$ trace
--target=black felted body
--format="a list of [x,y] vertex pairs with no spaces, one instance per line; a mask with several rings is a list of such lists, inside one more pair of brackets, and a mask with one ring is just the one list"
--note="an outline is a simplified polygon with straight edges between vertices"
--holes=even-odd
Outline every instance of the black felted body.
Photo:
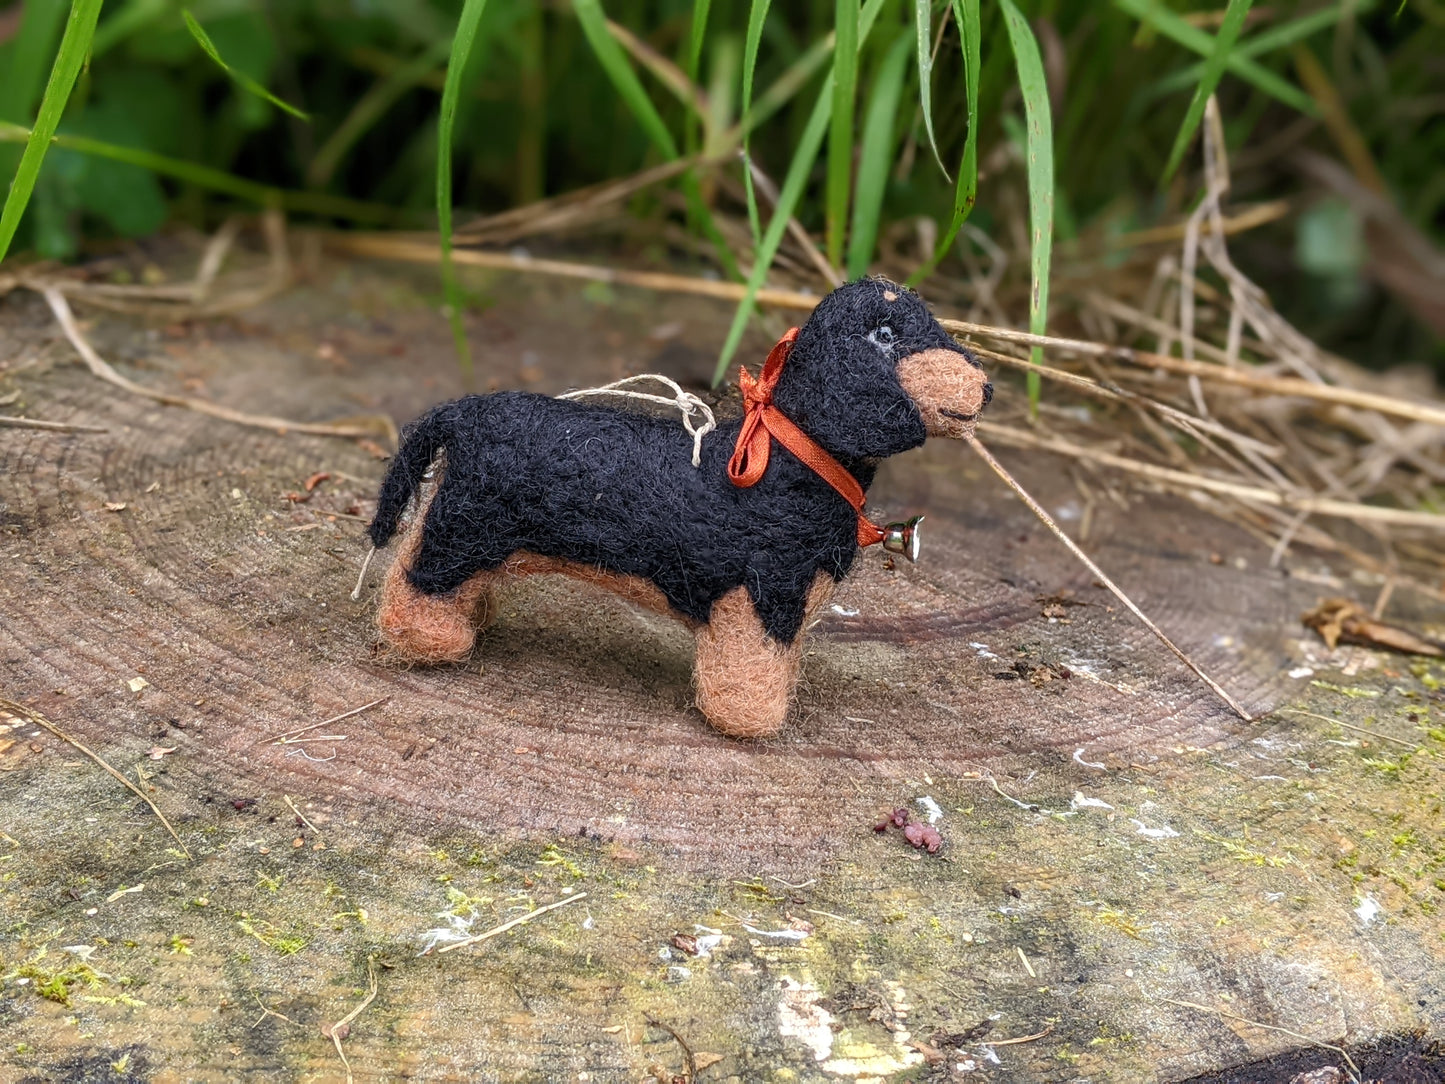
[[[443,403],[409,427],[381,491],[371,536],[378,548],[388,543],[430,463],[444,449],[445,465],[408,578],[424,594],[445,594],[521,550],[650,580],[681,615],[705,623],[717,598],[741,584],[746,587],[769,636],[790,643],[801,627],[808,590],[820,570],[839,580],[857,557],[857,517],[852,507],[820,477],[775,441],[762,481],[746,489],[730,483],[726,469],[742,422],[724,422],[703,440],[700,468],[691,466],[692,438],[678,421],[523,392],[502,392]],[[867,490],[878,459],[921,444],[926,436],[922,418],[893,373],[898,359],[916,350],[943,347],[964,353],[913,296],[892,285],[866,279],[825,298],[799,336],[774,395],[774,403],[845,466]],[[876,333],[880,318],[892,328],[886,349]],[[885,286],[896,300],[882,303]]]

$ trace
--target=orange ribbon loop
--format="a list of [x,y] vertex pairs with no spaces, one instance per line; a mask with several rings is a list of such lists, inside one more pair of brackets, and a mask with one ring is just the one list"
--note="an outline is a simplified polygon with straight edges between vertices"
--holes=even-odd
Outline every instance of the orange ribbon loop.
[[862,547],[883,541],[883,531],[864,516],[865,493],[857,480],[822,447],[798,427],[772,403],[772,396],[799,331],[796,327],[789,330],[771,350],[758,378],[754,378],[740,366],[740,386],[744,401],[745,417],[728,468],[728,479],[739,487],[751,487],[763,478],[770,458],[771,442],[775,439],[837,491],[854,509],[858,517],[857,542]]

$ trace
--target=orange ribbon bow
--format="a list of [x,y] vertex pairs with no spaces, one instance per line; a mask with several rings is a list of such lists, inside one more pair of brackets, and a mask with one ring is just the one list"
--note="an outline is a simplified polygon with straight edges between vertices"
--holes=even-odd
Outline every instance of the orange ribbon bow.
[[884,537],[883,531],[864,516],[865,493],[857,480],[820,445],[797,426],[772,403],[772,396],[799,331],[795,326],[787,332],[771,350],[758,378],[754,378],[740,365],[740,382],[745,408],[744,422],[728,465],[728,479],[739,487],[751,487],[762,479],[769,461],[772,439],[776,440],[830,485],[855,509],[858,517],[857,542],[864,547],[881,542]]

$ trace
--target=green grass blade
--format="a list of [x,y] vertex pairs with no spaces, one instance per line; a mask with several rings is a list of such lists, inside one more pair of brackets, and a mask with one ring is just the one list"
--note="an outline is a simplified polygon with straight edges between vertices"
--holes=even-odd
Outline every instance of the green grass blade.
[[253,78],[229,65],[222,57],[207,33],[191,14],[189,10],[183,10],[182,15],[186,26],[200,47],[236,84],[252,94],[265,100],[280,109],[304,121],[311,120],[308,114],[273,94]]
[[926,136],[936,161],[947,177],[947,170],[942,161],[937,145],[932,117],[931,80],[933,61],[932,54],[931,9],[933,0],[916,0],[914,9],[917,64],[919,79],[919,95]]
[[[834,72],[830,71],[824,81],[803,132],[798,141],[781,189],[776,207],[756,253],[752,272],[747,281],[745,293],[736,311],[716,367],[713,379],[714,386],[721,382],[736,351],[751,315],[758,290],[762,287],[787,227],[801,197],[829,126],[830,109],[833,99]],[[859,44],[866,40],[885,0],[866,0],[859,20]]]
[[[698,82],[701,55],[710,11],[711,0],[694,0],[691,22],[686,71],[689,82],[695,86]],[[696,153],[698,149],[698,128],[700,120],[690,108],[685,115],[685,146],[689,155]]]
[[[1343,4],[1326,7],[1280,25],[1264,30],[1238,44],[1232,53],[1236,58],[1252,59],[1294,44],[1337,23],[1348,14],[1361,15],[1374,7],[1374,0],[1359,0],[1353,7]],[[1198,84],[1204,73],[1204,63],[1200,62],[1161,78],[1151,88],[1154,94],[1163,95]]]
[[1202,119],[1206,102],[1214,92],[1252,4],[1252,0],[1230,0],[1212,50],[1173,146],[1162,176],[1161,184],[1167,184],[1177,169]]
[[851,280],[865,276],[876,242],[888,175],[893,165],[894,124],[902,94],[910,43],[906,34],[900,34],[879,68],[865,115],[860,150],[860,159],[848,241],[847,278]]
[[831,72],[823,84],[803,133],[798,142],[780,191],[778,201],[756,254],[752,273],[747,280],[746,293],[735,314],[717,364],[713,379],[714,386],[721,382],[746,328],[757,292],[762,286],[787,226],[800,198],[828,128],[833,97],[833,76]]
[[442,276],[447,314],[459,362],[465,378],[470,382],[472,364],[462,316],[463,301],[452,256],[452,147],[457,107],[460,96],[462,79],[476,39],[479,25],[487,0],[465,0],[452,42],[440,108],[437,155],[436,193]]
[[587,40],[614,87],[657,149],[669,160],[679,157],[676,142],[646,92],[623,51],[607,28],[605,15],[598,0],[573,0],[573,7]]
[[432,72],[449,54],[450,44],[443,39],[411,60],[402,64],[363,95],[316,153],[307,169],[307,183],[316,187],[325,187],[350,149],[386,112],[407,91]]
[[979,0],[952,0],[952,9],[959,28],[964,57],[967,128],[965,144],[956,187],[953,211],[949,225],[930,257],[908,280],[909,286],[915,286],[933,272],[950,249],[976,202],[978,174],[977,155],[979,76],[981,61],[981,22]]
[[[49,143],[55,147],[138,166],[154,173],[266,207],[276,207],[289,212],[321,215],[362,223],[395,223],[415,214],[384,204],[367,202],[323,193],[283,190],[244,179],[213,168],[141,149],[74,135],[54,135]],[[0,143],[27,143],[31,136],[30,129],[0,121]]]
[[829,263],[836,267],[842,261],[845,226],[848,210],[853,160],[853,136],[859,43],[859,8],[857,0],[836,0],[833,98],[829,139],[825,201],[826,250]]
[[[1029,312],[1031,334],[1044,335],[1046,331],[1053,220],[1054,188],[1052,125],[1049,96],[1038,45],[1029,25],[1012,0],[1001,0],[1002,8],[1024,102],[1027,128],[1026,149],[1030,212],[1031,285]],[[1040,378],[1032,371],[1028,376],[1028,391],[1031,411],[1036,414],[1040,396]],[[1034,365],[1042,362],[1042,350],[1034,346],[1029,359]]]
[[752,94],[756,63],[763,29],[771,0],[752,0],[745,40],[740,108],[740,122],[742,133],[742,146],[745,162],[743,171],[749,221],[754,247],[758,247],[761,237],[760,218],[751,169],[747,162],[752,124]]
[[[1156,0],[1114,0],[1115,4],[1177,43],[1205,57],[1210,56],[1215,42],[1210,35],[1164,7]],[[1270,96],[1309,116],[1319,116],[1318,106],[1308,94],[1281,77],[1244,56],[1234,53],[1225,62],[1226,69]]]
[[756,100],[749,115],[743,117],[740,123],[744,132],[751,132],[772,117],[796,95],[829,59],[833,50],[834,38],[831,32],[803,52]]
[[87,55],[99,15],[102,0],[73,0],[59,47],[41,102],[36,122],[28,138],[0,216],[0,261],[7,254],[22,215],[32,193],[52,137],[61,119],[75,82]]
[[706,30],[710,12],[711,0],[694,0],[694,4],[691,22],[688,58],[686,70],[689,79],[693,84],[697,84],[702,49],[706,36]]
[[[573,6],[585,36],[611,82],[659,152],[669,161],[680,157],[675,140],[642,85],[622,49],[610,32],[599,0],[573,0]],[[702,197],[695,173],[689,171],[683,175],[682,185],[690,219],[699,224],[712,244],[727,275],[735,279],[742,278],[736,262]]]

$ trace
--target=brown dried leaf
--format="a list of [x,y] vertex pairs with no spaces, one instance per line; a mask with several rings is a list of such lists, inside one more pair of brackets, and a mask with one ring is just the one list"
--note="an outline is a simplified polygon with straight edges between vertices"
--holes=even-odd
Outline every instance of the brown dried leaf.
[[1302,622],[1319,633],[1329,647],[1333,649],[1340,641],[1382,648],[1403,653],[1445,658],[1445,649],[1406,630],[1378,621],[1350,600],[1339,598],[1329,598],[1323,600],[1313,609],[1302,615]]
[[923,1055],[926,1064],[937,1065],[948,1059],[946,1053],[932,1044],[913,1039],[908,1045]]

